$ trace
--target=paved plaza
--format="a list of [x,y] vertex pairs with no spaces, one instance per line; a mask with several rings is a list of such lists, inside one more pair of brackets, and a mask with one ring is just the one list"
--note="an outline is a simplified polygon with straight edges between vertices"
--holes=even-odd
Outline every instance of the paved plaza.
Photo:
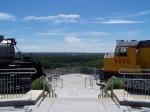
[[[58,86],[55,89],[55,93],[57,94],[57,98],[51,98],[47,97],[44,99],[40,99],[37,103],[36,105],[29,106],[25,106],[25,108],[23,109],[15,109],[11,110],[7,109],[0,110],[0,111],[5,112],[11,111],[26,112],[146,112],[150,111],[150,109],[146,108],[142,109],[136,109],[129,107],[124,106],[120,106],[116,101],[111,99],[112,98],[98,98],[98,96],[100,93],[100,87],[96,85],[95,80],[93,84],[93,89],[90,85],[90,81],[88,79],[90,76],[81,74],[70,74],[68,75],[64,75],[60,77],[63,79],[63,88],[61,88],[61,84],[62,83],[58,82]],[[85,78],[87,78],[87,81],[86,88],[85,85]]]

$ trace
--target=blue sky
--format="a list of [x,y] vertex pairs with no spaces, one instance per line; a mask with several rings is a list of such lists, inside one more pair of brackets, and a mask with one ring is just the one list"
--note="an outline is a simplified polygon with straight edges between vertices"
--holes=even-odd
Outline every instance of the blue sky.
[[23,52],[77,52],[100,53],[113,52],[116,44],[116,40],[150,40],[150,0],[0,0],[0,35],[4,35],[5,38],[16,38],[18,48]]

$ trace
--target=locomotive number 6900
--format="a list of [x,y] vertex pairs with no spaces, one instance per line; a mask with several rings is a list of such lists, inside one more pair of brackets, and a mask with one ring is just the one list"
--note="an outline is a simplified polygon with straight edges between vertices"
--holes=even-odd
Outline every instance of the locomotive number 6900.
[[130,64],[130,59],[124,59],[116,58],[115,61],[116,64]]

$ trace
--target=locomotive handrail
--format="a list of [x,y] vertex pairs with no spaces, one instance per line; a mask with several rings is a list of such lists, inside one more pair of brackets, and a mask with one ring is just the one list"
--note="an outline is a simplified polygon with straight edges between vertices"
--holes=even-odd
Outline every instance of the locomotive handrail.
[[[123,68],[125,69],[119,69],[119,74],[128,74],[132,75],[130,74],[143,75],[150,75],[150,73],[148,73],[136,72],[134,71],[149,71],[150,72],[150,69],[129,69]],[[130,72],[125,72],[127,71],[132,71]]]
[[[38,71],[34,68],[16,68],[14,69],[0,69],[0,74],[36,74],[37,72]],[[28,70],[29,71],[24,71],[24,70]],[[10,70],[11,72],[9,72]],[[13,70],[14,71],[12,71],[12,70]],[[1,73],[1,71],[2,71],[2,72]],[[5,71],[7,72],[4,72]],[[16,72],[15,73],[15,71],[16,71]],[[22,72],[21,73],[21,71],[22,71]]]

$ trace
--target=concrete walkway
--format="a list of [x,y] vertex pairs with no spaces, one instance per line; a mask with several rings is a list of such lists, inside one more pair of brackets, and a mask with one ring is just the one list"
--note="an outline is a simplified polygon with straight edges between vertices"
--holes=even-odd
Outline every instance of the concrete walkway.
[[58,83],[58,87],[55,90],[55,92],[58,96],[58,98],[98,98],[98,94],[99,95],[101,91],[100,92],[100,87],[96,85],[95,80],[93,83],[93,90],[90,85],[90,81],[88,78],[86,81],[86,88],[85,85],[85,78],[87,78],[91,76],[80,74],[72,74],[68,75],[61,76],[62,80],[63,78],[63,86],[62,90],[60,87],[61,87],[60,85],[62,84]]
[[[50,98],[46,97],[45,99],[40,99],[37,103],[36,105],[31,106],[27,106],[23,109],[16,109],[16,111],[23,112],[146,112],[150,111],[150,110],[146,109],[141,110],[128,107],[124,106],[120,106],[117,102],[109,98],[98,98],[98,94],[100,94],[100,87],[98,86],[94,83],[93,90],[91,87],[89,81],[87,81],[87,87],[85,87],[85,77],[90,77],[86,75],[76,74],[72,74],[70,75],[65,75],[60,77],[63,79],[63,88],[61,88],[60,83],[58,83],[58,87],[55,88],[55,91],[58,96],[57,98]],[[9,111],[11,110],[0,110],[0,111],[5,112]]]

